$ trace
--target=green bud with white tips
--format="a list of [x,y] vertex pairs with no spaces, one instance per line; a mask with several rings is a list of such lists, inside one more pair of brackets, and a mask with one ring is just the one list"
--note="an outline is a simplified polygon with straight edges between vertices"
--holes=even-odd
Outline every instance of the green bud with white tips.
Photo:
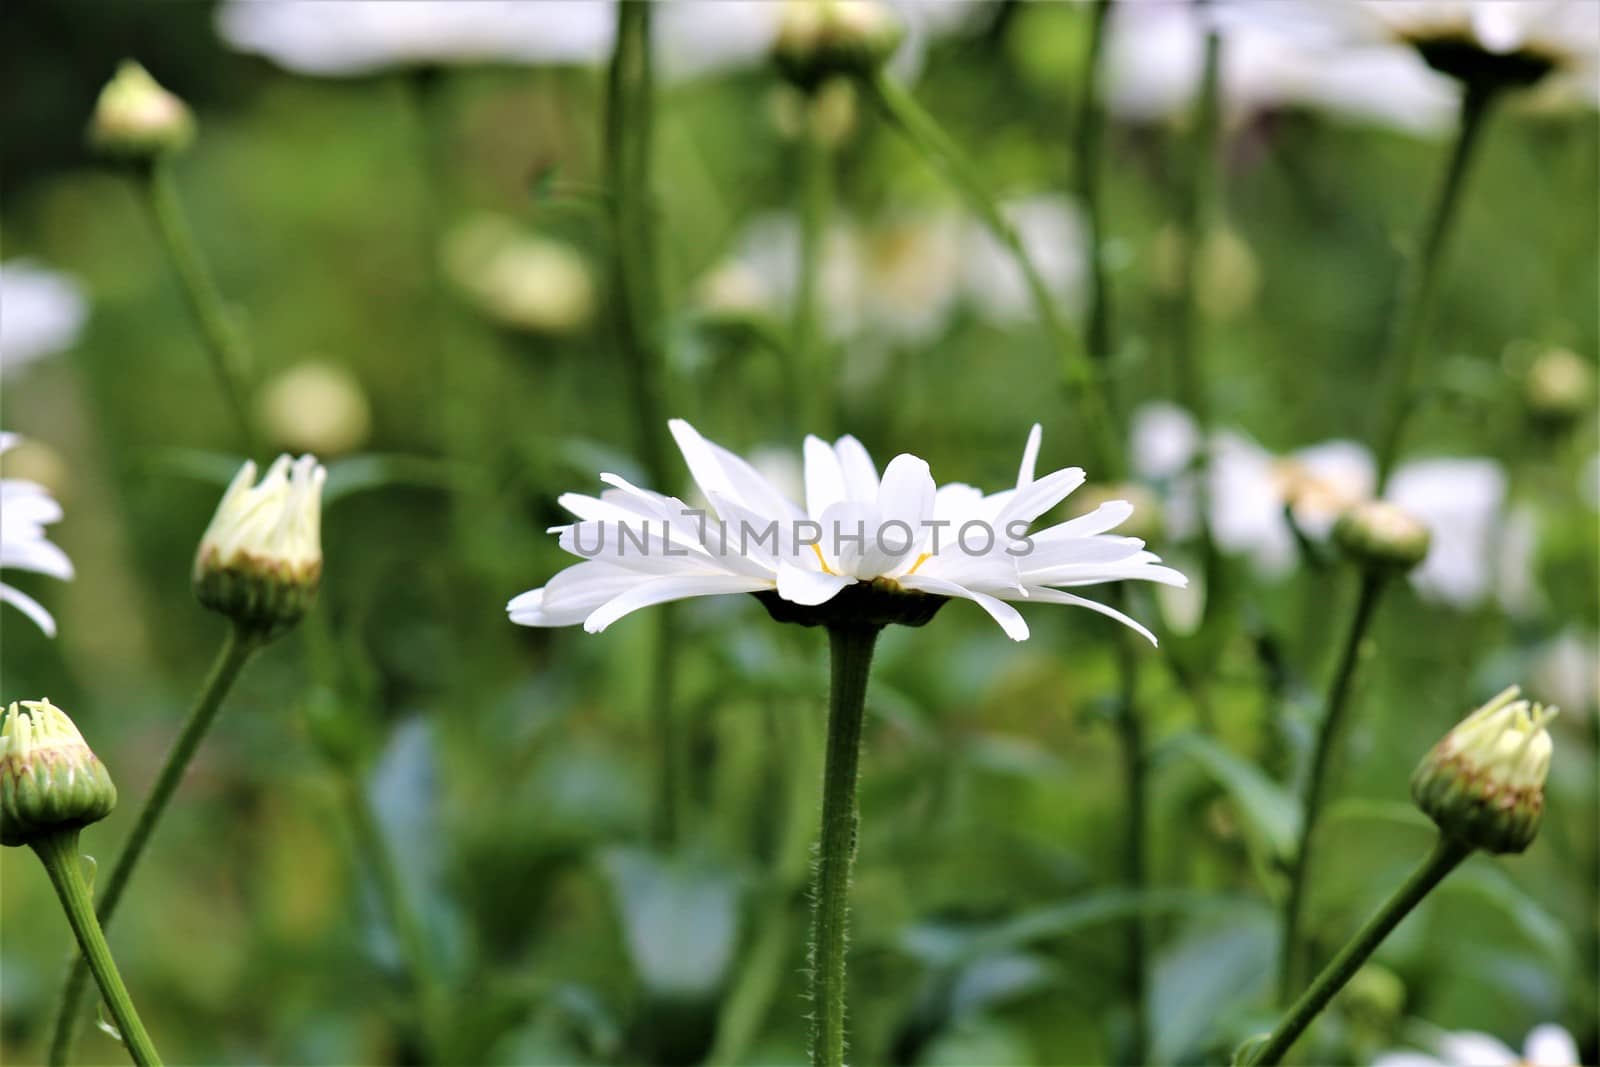
[[107,770],[87,745],[77,728],[65,713],[47,700],[14,702],[6,709],[0,733],[0,845],[25,846],[51,834],[76,831],[105,817],[114,809],[118,795]]

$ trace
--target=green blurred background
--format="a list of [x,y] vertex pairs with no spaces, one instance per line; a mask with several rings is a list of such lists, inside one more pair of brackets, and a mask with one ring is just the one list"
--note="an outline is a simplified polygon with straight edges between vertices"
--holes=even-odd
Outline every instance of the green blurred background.
[[[826,667],[819,633],[773,625],[747,597],[679,608],[678,710],[693,742],[684,835],[671,852],[650,845],[655,754],[646,703],[652,623],[630,618],[602,636],[511,627],[501,606],[566,564],[544,528],[562,520],[558,493],[597,490],[600,469],[639,477],[634,420],[607,293],[599,66],[463,65],[433,73],[423,116],[408,69],[331,80],[296,76],[219,41],[208,5],[12,2],[1,16],[3,253],[74,275],[91,301],[87,326],[70,350],[5,377],[0,425],[29,439],[6,468],[49,485],[67,514],[51,532],[79,569],[71,584],[7,576],[53,609],[62,633],[51,641],[7,609],[0,660],[5,700],[48,696],[70,712],[120,784],[122,808],[83,840],[104,863],[126,831],[222,632],[187,591],[189,561],[240,447],[134,184],[82,147],[96,92],[127,55],[194,106],[201,132],[177,170],[192,225],[253,346],[259,385],[308,360],[342,369],[357,382],[370,421],[330,462],[319,615],[247,671],[155,841],[109,938],[151,1031],[171,1063],[414,1063],[423,1055],[396,939],[352,845],[342,792],[354,780],[370,795],[445,990],[452,1063],[700,1062],[732,1025],[734,994],[764,972],[777,984],[738,1061],[802,1060],[805,849],[814,825]],[[1108,708],[1111,623],[1083,612],[1029,610],[1033,639],[1015,646],[972,606],[955,604],[928,628],[886,635],[869,707],[852,943],[853,1056],[871,1064],[1108,1063],[1125,1037],[1118,888],[1122,793]],[[1426,748],[1482,698],[1516,680],[1541,698],[1536,672],[1560,634],[1593,653],[1597,581],[1594,502],[1578,490],[1597,442],[1592,411],[1557,435],[1530,428],[1522,376],[1543,345],[1596,352],[1598,127],[1588,111],[1496,115],[1450,259],[1430,359],[1437,390],[1412,427],[1411,453],[1495,457],[1539,519],[1536,609],[1440,606],[1400,587],[1380,614],[1311,904],[1314,927],[1331,948],[1425,850],[1431,830],[1406,804],[1407,775]],[[1155,797],[1152,1056],[1162,1062],[1224,1062],[1236,1041],[1270,1022],[1276,841],[1351,587],[1337,568],[1257,582],[1243,566],[1243,626],[1211,663],[1215,738],[1197,755],[1194,711],[1153,650],[1144,653]],[[1293,107],[1259,110],[1228,126],[1221,191],[1233,244],[1201,322],[1217,419],[1278,451],[1367,432],[1385,320],[1446,144]],[[1535,1022],[1562,1022],[1596,1056],[1596,760],[1593,659],[1556,730],[1546,829],[1525,857],[1476,860],[1390,941],[1319,1035],[1316,1056],[1358,1059],[1416,1039],[1418,1024],[1487,1030],[1515,1044]],[[672,411],[731,449],[796,448],[803,432],[762,329],[701,299],[752,219],[794,208],[796,155],[776,74],[755,64],[662,88],[658,164]],[[913,450],[944,480],[1005,485],[1031,422],[1044,423],[1045,464],[1074,464],[1083,446],[1046,341],[1027,319],[997,326],[967,301],[926,337],[843,335],[837,420],[880,458]],[[986,8],[928,45],[914,92],[1008,195],[1070,189],[1070,119],[1088,18],[1076,4]],[[1188,167],[1182,119],[1111,122],[1106,195],[1121,347],[1112,372],[1125,409],[1174,395],[1175,297],[1163,259]],[[594,313],[560,332],[508,328],[452,287],[438,372],[424,157],[431,120],[440,138],[448,226],[490,212],[575,251],[594,286]],[[37,863],[10,850],[1,869],[0,1060],[39,1062],[70,937]],[[838,148],[837,211],[863,230],[962,210],[937,174],[863,105]],[[261,409],[261,460],[319,433]],[[98,1033],[82,1039],[84,1062],[119,1062],[120,1049]]]

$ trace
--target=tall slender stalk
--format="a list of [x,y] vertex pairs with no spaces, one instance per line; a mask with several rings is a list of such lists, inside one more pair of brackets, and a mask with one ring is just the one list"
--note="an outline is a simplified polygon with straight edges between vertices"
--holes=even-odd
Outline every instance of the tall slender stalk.
[[[651,40],[652,3],[624,2],[617,5],[617,35],[608,75],[604,130],[606,149],[605,163],[613,241],[612,274],[619,345],[626,366],[643,463],[654,484],[664,487],[668,484],[665,357],[662,350],[660,290],[653,195],[654,87]],[[673,705],[673,671],[676,660],[675,613],[669,609],[658,613],[652,673],[651,714],[660,754],[656,836],[666,843],[676,839],[682,814],[682,740]]]
[[1377,607],[1385,581],[1382,575],[1370,573],[1363,575],[1356,604],[1331,681],[1313,751],[1307,784],[1300,833],[1292,864],[1289,889],[1284,908],[1280,948],[1279,999],[1285,1003],[1298,983],[1303,949],[1301,942],[1305,896],[1309,881],[1314,837],[1326,799],[1330,766],[1339,748],[1346,709],[1362,654],[1362,645]]
[[1407,422],[1416,405],[1422,351],[1432,320],[1447,242],[1458,216],[1466,179],[1482,131],[1500,91],[1493,83],[1469,82],[1463,90],[1457,135],[1424,232],[1423,241],[1409,267],[1389,352],[1387,392],[1382,401],[1375,439],[1381,493],[1396,462]]
[[160,1066],[160,1058],[142,1023],[119,973],[95,914],[90,893],[82,875],[78,845],[79,833],[74,830],[42,836],[30,844],[42,862],[54,887],[81,949],[88,970],[92,972],[125,1046],[135,1064]]
[[[1143,712],[1138,702],[1139,670],[1138,652],[1130,640],[1133,634],[1129,631],[1114,636],[1119,690],[1117,722],[1125,792],[1125,830],[1123,878],[1126,888],[1140,900],[1148,892],[1148,858],[1149,848],[1147,755],[1144,734]],[[1131,1034],[1125,1062],[1135,1067],[1147,1063],[1148,1020],[1146,1003],[1148,942],[1146,913],[1142,909],[1129,916],[1126,933],[1125,995],[1131,1017]]]
[[235,420],[240,442],[247,453],[254,451],[254,436],[247,404],[250,357],[247,344],[237,328],[196,243],[183,210],[170,159],[164,155],[153,158],[142,172],[144,191],[155,224],[180,285],[188,309],[210,359],[220,387]]
[[969,208],[1009,252],[1023,275],[1039,320],[1060,360],[1064,382],[1082,408],[1080,413],[1087,428],[1088,445],[1098,472],[1110,482],[1123,477],[1122,451],[1114,430],[1100,369],[1063,323],[1049,288],[1023,244],[1019,234],[988,191],[975,165],[922,107],[908,93],[880,71],[865,80],[868,93],[891,123],[948,178],[954,188],[965,198]]
[[443,244],[451,188],[446,165],[446,99],[443,70],[426,65],[406,73],[404,85],[412,123],[421,180],[421,195],[417,207],[419,250],[426,278],[426,314],[430,361],[428,367],[418,375],[422,408],[436,411],[438,436],[449,452],[462,434],[470,432],[479,414],[473,410],[472,397],[460,389],[449,341],[449,302],[443,268]]
[[856,793],[866,689],[878,628],[833,626],[829,627],[831,680],[829,717],[825,753],[821,831],[815,877],[813,928],[811,951],[811,1054],[814,1067],[844,1067],[846,1038],[846,953],[849,886],[857,845],[858,814]]
[[1348,982],[1394,928],[1457,866],[1471,854],[1472,847],[1450,836],[1441,835],[1434,848],[1402,885],[1320,973],[1312,984],[1294,1003],[1266,1041],[1253,1055],[1248,1063],[1265,1067],[1280,1063],[1288,1050],[1333,998]]
[[[237,626],[231,625],[178,737],[168,755],[128,837],[116,859],[98,897],[97,914],[102,924],[108,925],[147,845],[183,777],[195,752],[214,721],[225,697],[261,641]],[[75,1037],[77,1017],[89,974],[90,962],[80,956],[70,967],[56,1016],[48,1062],[59,1067],[68,1062]]]
[[1093,0],[1089,38],[1078,90],[1079,105],[1075,127],[1078,197],[1088,226],[1089,316],[1086,340],[1090,357],[1103,363],[1114,355],[1113,302],[1104,257],[1106,231],[1102,193],[1102,152],[1105,124],[1098,88],[1107,24],[1112,6],[1111,0]]
[[808,95],[800,142],[801,164],[800,258],[795,302],[789,388],[800,406],[810,409],[802,412],[805,429],[826,438],[832,436],[833,410],[837,393],[836,376],[820,320],[820,284],[833,196],[833,154],[824,134],[817,129],[815,95]]

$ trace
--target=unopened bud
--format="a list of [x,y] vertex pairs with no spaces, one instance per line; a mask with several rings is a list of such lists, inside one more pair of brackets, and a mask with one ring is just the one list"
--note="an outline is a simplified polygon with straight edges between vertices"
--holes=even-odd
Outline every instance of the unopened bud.
[[774,58],[785,77],[809,93],[834,76],[860,76],[874,73],[889,59],[903,38],[903,27],[891,10],[876,0],[784,0]]
[[195,593],[203,605],[226,616],[263,640],[281,633],[299,621],[312,605],[320,582],[322,559],[320,540],[321,493],[327,472],[310,454],[293,461],[286,455],[280,456],[257,486],[255,463],[246,462],[228,488],[200,543],[193,574]]
[[1447,834],[1490,853],[1519,853],[1528,847],[1538,832],[1544,805],[1543,791],[1552,753],[1552,741],[1544,727],[1558,712],[1518,698],[1519,688],[1512,685],[1451,730],[1424,758],[1411,779],[1412,796],[1419,807]]
[[1380,570],[1409,571],[1427,556],[1431,540],[1430,530],[1422,521],[1404,509],[1385,501],[1370,500],[1359,503],[1347,509],[1335,524],[1334,537],[1337,544],[1348,556],[1364,566]]
[[1539,355],[1529,367],[1525,383],[1525,397],[1530,412],[1537,421],[1554,426],[1564,426],[1581,417],[1594,407],[1596,400],[1596,380],[1594,370],[1588,362],[1569,349],[1552,348]]
[[164,88],[136,61],[125,60],[100,94],[90,125],[89,136],[94,147],[110,156],[132,159],[147,159],[185,148],[194,138],[194,120],[188,106],[179,98]]
[[107,771],[67,715],[47,700],[13,702],[4,712],[4,724],[0,731],[0,845],[24,846],[53,833],[74,832],[103,818],[113,810],[118,795]]

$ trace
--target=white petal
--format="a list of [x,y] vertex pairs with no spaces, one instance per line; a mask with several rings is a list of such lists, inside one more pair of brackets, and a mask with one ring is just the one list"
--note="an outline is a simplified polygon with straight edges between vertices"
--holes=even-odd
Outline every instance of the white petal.
[[844,473],[838,455],[832,447],[813,435],[808,435],[804,443],[804,476],[807,513],[813,517],[820,517],[828,507],[847,497]]
[[811,606],[826,602],[846,586],[857,582],[854,577],[830,574],[820,570],[810,570],[785,561],[778,567],[776,579],[778,593],[785,600],[802,605]]
[[919,575],[898,579],[901,585],[911,589],[971,600],[979,605],[999,624],[1008,636],[1015,641],[1027,640],[1030,632],[1026,622],[1018,611],[1009,604],[993,596],[944,580]]
[[1371,1067],[1449,1067],[1435,1058],[1422,1053],[1405,1051],[1392,1051],[1379,1054],[1372,1062]]
[[57,634],[53,618],[38,602],[10,586],[0,583],[0,601],[11,603],[29,617],[47,636],[53,637]]
[[1095,601],[1069,593],[1054,589],[1030,586],[1028,592],[1030,601],[1068,605],[1083,607],[1119,621],[1142,635],[1153,645],[1158,644],[1154,634],[1137,621],[1116,609]]
[[1576,1067],[1579,1063],[1579,1053],[1573,1036],[1561,1026],[1547,1023],[1537,1026],[1529,1033],[1524,1044],[1524,1060],[1533,1067]]
[[1018,489],[1031,483],[1035,480],[1035,472],[1042,439],[1042,429],[1040,423],[1035,423],[1030,430],[1019,469],[1017,484]]
[[847,498],[859,502],[875,502],[878,496],[879,482],[876,467],[867,451],[855,437],[847,435],[837,439],[834,447],[843,475]]
[[1017,490],[1014,496],[1006,503],[995,520],[1002,531],[1009,522],[1020,520],[1030,522],[1053,507],[1082,484],[1086,478],[1081,468],[1067,468],[1054,472]]
[[1459,1067],[1510,1067],[1517,1062],[1518,1056],[1513,1050],[1491,1035],[1470,1031],[1445,1034],[1439,1041],[1438,1046],[1441,1053],[1448,1062]]
[[507,610],[512,623],[528,626],[562,626],[578,624],[601,605],[641,583],[651,580],[651,576],[600,561],[586,561],[561,570],[544,587],[521,594],[508,603]]
[[75,573],[70,560],[60,548],[39,536],[39,539],[0,543],[0,566],[15,568],[44,574],[64,580],[71,579]]
[[666,602],[703,596],[749,592],[772,587],[771,582],[734,575],[697,575],[655,578],[637,585],[608,602],[589,616],[584,623],[586,632],[599,633],[619,619],[639,609]]
[[1104,533],[1119,525],[1132,515],[1134,508],[1133,504],[1127,501],[1116,500],[1107,502],[1085,514],[1030,534],[1031,538],[1036,545],[1072,538],[1083,538]]

